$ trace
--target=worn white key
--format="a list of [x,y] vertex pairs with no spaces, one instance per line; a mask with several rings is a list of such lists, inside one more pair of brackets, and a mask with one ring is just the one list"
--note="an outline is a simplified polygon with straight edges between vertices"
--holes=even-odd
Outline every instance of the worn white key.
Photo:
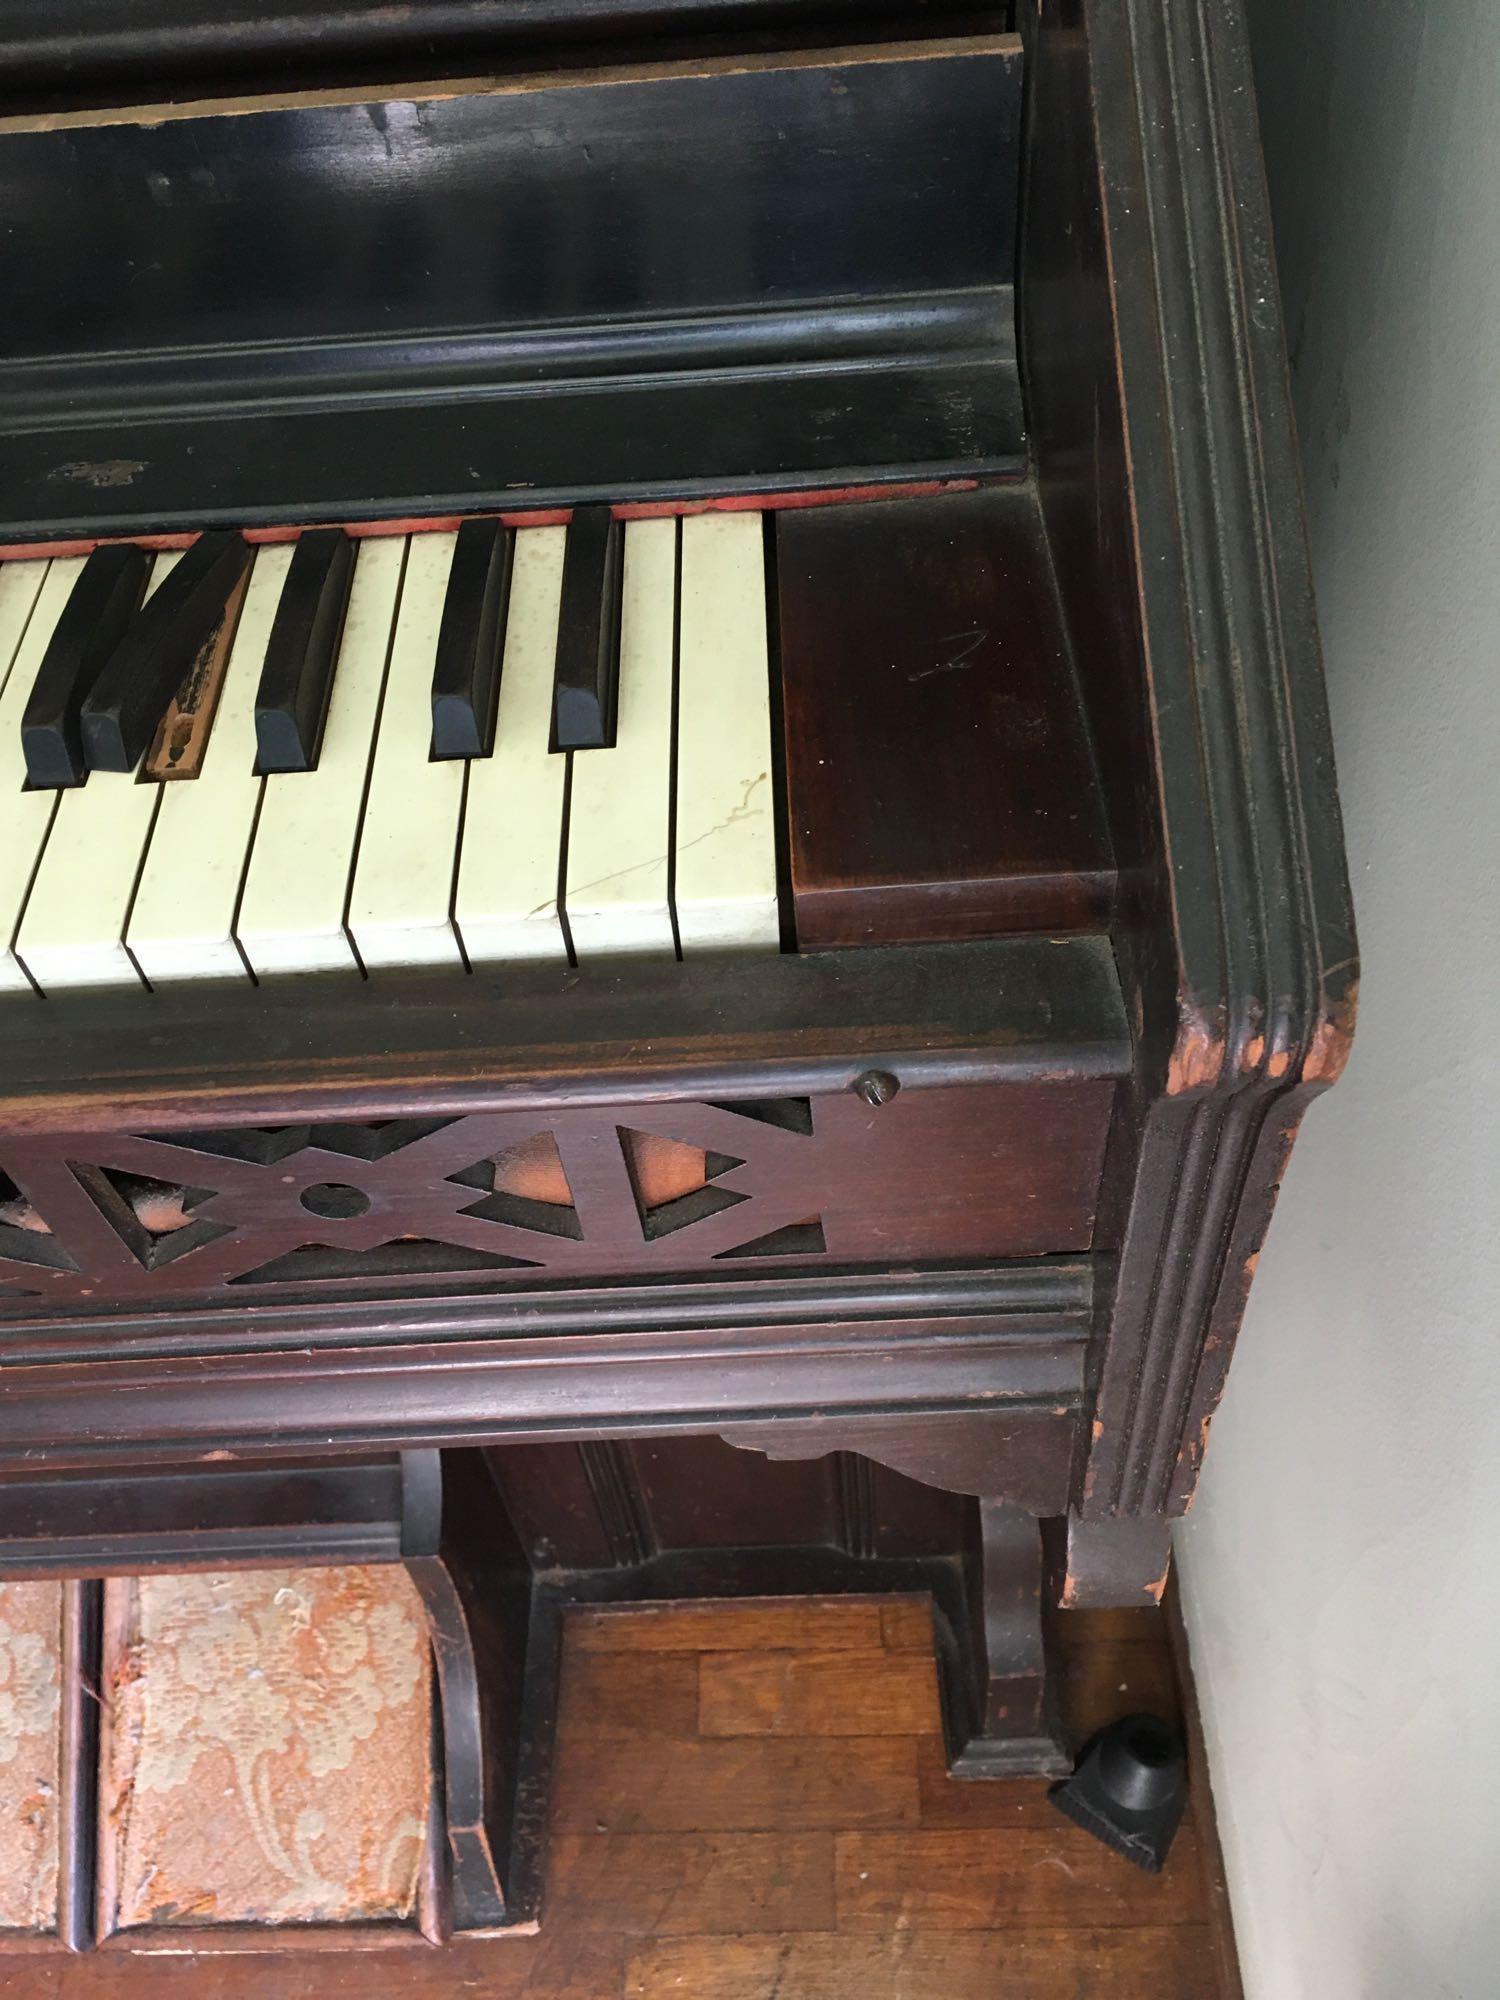
[[516,532],[493,755],[471,764],[455,910],[469,961],[551,958],[566,962],[558,899],[567,758],[548,749],[566,529],[549,527]]
[[215,714],[197,778],[165,784],[126,934],[126,944],[148,982],[248,975],[233,934],[233,919],[246,866],[262,783],[256,772],[255,696],[272,625],[292,553],[290,546],[262,547],[255,555]]
[[769,668],[761,517],[755,513],[709,514],[683,519],[681,531],[675,908],[683,953],[734,948],[778,948],[780,935],[776,879]]
[[437,642],[456,535],[433,532],[412,537],[379,724],[348,913],[349,930],[366,967],[462,963],[451,917],[458,832],[463,809],[466,764],[461,760],[431,760],[431,686]]
[[0,565],[0,990],[29,989],[29,982],[10,948],[35,865],[56,807],[56,792],[25,790],[26,771],[21,732],[22,716],[50,637],[84,562],[82,558],[64,561],[18,560]]
[[677,529],[674,519],[628,523],[625,529],[616,743],[613,748],[573,752],[567,839],[566,915],[578,960],[607,955],[673,955],[674,945],[669,896],[671,756]]
[[[62,792],[16,936],[16,954],[43,993],[67,987],[139,983],[140,976],[125,943],[128,919],[162,789],[157,782],[139,782],[135,773],[91,771],[83,786]],[[156,556],[146,594],[158,587],[180,558],[174,552]]]
[[395,536],[364,539],[359,545],[318,761],[313,770],[267,776],[236,926],[237,939],[257,977],[295,971],[356,969],[358,964],[345,924],[363,801],[401,591],[408,539]]

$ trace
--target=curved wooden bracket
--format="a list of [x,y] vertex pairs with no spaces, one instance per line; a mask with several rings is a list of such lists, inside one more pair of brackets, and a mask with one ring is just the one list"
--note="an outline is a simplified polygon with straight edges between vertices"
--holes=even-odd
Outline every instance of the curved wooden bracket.
[[[408,1548],[403,1560],[424,1604],[431,1639],[441,1715],[445,1815],[451,1868],[453,1930],[464,1933],[512,1925],[533,1914],[508,1901],[505,1884],[512,1844],[521,1705],[528,1632],[529,1574],[482,1456],[477,1450],[441,1453],[441,1532],[436,1549]],[[403,1453],[403,1460],[440,1457],[434,1453]]]
[[919,1482],[943,1490],[1004,1500],[1039,1518],[1059,1514],[1067,1509],[1076,1412],[1068,1405],[1046,1407],[911,1414],[889,1417],[819,1417],[733,1425],[718,1432],[727,1443],[783,1461],[816,1458],[837,1450],[858,1453]]

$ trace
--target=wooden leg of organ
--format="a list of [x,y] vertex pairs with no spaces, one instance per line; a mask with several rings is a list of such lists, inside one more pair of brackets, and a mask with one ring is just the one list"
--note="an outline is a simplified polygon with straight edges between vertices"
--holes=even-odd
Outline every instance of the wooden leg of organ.
[[971,1543],[964,1551],[963,1568],[968,1627],[961,1650],[960,1691],[949,1703],[949,1756],[953,1776],[970,1779],[1062,1774],[1072,1767],[1057,1728],[1047,1657],[1045,1625],[1047,1607],[1040,1524],[1024,1510],[1000,1500],[980,1498]]

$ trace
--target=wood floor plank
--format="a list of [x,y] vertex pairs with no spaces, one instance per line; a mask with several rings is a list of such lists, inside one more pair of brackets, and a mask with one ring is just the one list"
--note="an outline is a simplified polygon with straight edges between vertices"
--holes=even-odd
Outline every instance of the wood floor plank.
[[1012,1829],[843,1834],[835,1844],[838,1929],[856,1931],[951,1931],[1057,1927],[1073,1923],[1085,1909],[1091,1926],[1170,1926],[1203,1920],[1202,1881],[1192,1829],[1181,1832],[1161,1874],[1153,1877],[1131,1866],[1084,1831],[1060,1819],[1058,1826],[1023,1826]]
[[663,1941],[639,1949],[626,1966],[625,2000],[1097,2000],[1216,2000],[1206,1933],[1196,1926],[1154,1930],[1057,1930],[1016,1934],[970,1933],[945,1937],[907,1933],[869,1939],[829,1934],[773,1939],[736,1938]]
[[590,1755],[567,1757],[560,1762],[555,1791],[554,1832],[651,1832],[790,1831],[829,1828],[916,1827],[919,1815],[914,1742],[909,1738],[733,1738],[664,1746],[648,1741],[602,1741],[590,1747]]
[[781,1650],[814,1646],[821,1651],[880,1649],[882,1600],[870,1596],[826,1599],[776,1598],[677,1602],[647,1607],[606,1607],[569,1613],[567,1642],[577,1650],[638,1652],[690,1652]]
[[560,1687],[560,1736],[564,1745],[603,1738],[648,1738],[668,1742],[694,1738],[698,1727],[699,1675],[697,1654],[683,1652],[631,1657],[609,1650],[594,1651],[565,1646]]
[[1094,1647],[1119,1644],[1140,1644],[1153,1648],[1164,1656],[1171,1655],[1168,1637],[1161,1611],[1152,1605],[1121,1608],[1064,1611],[1057,1614],[1054,1631],[1059,1644],[1078,1647]]
[[1001,1830],[1024,1824],[1050,1828],[1061,1817],[1047,1799],[1047,1783],[1033,1779],[960,1780],[950,1777],[944,1741],[936,1735],[921,1738],[916,1747],[921,1826],[934,1830],[972,1828]]
[[935,1666],[931,1653],[847,1652],[723,1652],[703,1657],[700,1670],[699,1729],[704,1737],[921,1735],[941,1728]]
[[557,1835],[552,1842],[546,1904],[546,1924],[637,1937],[783,1932],[834,1927],[834,1850],[831,1832],[791,1834]]
[[931,1600],[926,1597],[902,1597],[891,1600],[881,1606],[881,1623],[882,1641],[887,1651],[933,1653],[934,1633]]
[[[541,1934],[431,1948],[163,1959],[109,1954],[0,1960],[5,2000],[904,2000],[1230,2000],[1210,1924],[1197,1816],[1211,1809],[1203,1776],[1162,1878],[1143,1876],[1057,1814],[1040,1779],[965,1784],[950,1779],[930,1697],[934,1674],[927,1600],[840,1598],[632,1607],[570,1615],[566,1628],[553,1822]],[[1177,1701],[1159,1613],[1068,1614],[1059,1621],[1058,1656],[1070,1726],[1079,1731],[1137,1706],[1173,1713]],[[774,1733],[837,1727],[856,1714],[866,1735]],[[748,1719],[757,1734],[698,1734]]]
[[1181,1709],[1170,1657],[1153,1646],[1130,1643],[1081,1644],[1069,1643],[1058,1646],[1053,1653],[1058,1705],[1066,1727],[1080,1741],[1125,1714],[1145,1711],[1172,1723],[1180,1720]]

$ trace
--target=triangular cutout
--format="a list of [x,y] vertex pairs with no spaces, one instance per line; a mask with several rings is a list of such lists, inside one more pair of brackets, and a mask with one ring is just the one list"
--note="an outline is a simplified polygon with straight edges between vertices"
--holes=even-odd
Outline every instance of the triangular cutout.
[[571,1209],[575,1204],[554,1134],[544,1130],[535,1133],[524,1142],[481,1160],[450,1177],[456,1183],[489,1192],[511,1196],[529,1203]]
[[131,1254],[144,1269],[158,1269],[231,1232],[229,1224],[195,1219],[192,1210],[213,1197],[215,1190],[189,1186],[123,1170],[74,1163],[72,1172]]
[[714,1103],[711,1108],[747,1118],[805,1136],[810,1136],[813,1129],[811,1101],[808,1097],[789,1097],[767,1100],[744,1100]]
[[361,1279],[410,1279],[502,1270],[527,1270],[537,1268],[530,1260],[420,1238],[403,1238],[362,1250],[334,1249],[318,1244],[305,1244],[228,1281],[233,1285]]
[[716,1259],[763,1257],[805,1256],[826,1254],[827,1245],[820,1218],[814,1217],[798,1223],[788,1225],[718,1253]]
[[[72,1261],[63,1250],[50,1226],[17,1183],[0,1170],[0,1257],[14,1263],[60,1270],[74,1269]],[[0,1287],[4,1295],[31,1296],[29,1289],[8,1286]]]
[[518,1145],[481,1160],[449,1178],[457,1184],[477,1188],[483,1196],[462,1211],[467,1215],[525,1230],[575,1241],[581,1240],[582,1231],[558,1145],[552,1131],[539,1131]]
[[668,1137],[629,1128],[617,1128],[637,1205],[643,1217],[703,1188],[707,1181],[744,1163],[730,1155],[708,1154],[700,1147]]
[[190,1187],[139,1173],[100,1168],[100,1174],[130,1210],[140,1228],[154,1241],[190,1226],[192,1209],[212,1197],[213,1190]]

